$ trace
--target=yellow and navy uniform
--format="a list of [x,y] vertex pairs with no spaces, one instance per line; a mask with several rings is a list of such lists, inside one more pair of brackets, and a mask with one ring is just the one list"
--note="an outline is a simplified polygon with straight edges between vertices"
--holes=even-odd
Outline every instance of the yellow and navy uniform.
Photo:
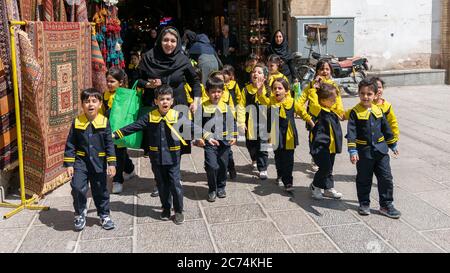
[[[188,104],[190,104],[194,102],[194,100],[191,93],[192,93],[192,89],[190,85],[187,82],[184,86],[184,89],[185,91]],[[202,94],[201,98],[202,102],[208,100],[209,98],[206,92],[205,87],[203,84],[200,84],[201,88],[201,94]]]
[[268,84],[270,85],[267,85],[271,88],[273,83],[275,80],[276,79],[283,78],[289,85],[289,81],[288,79],[283,73],[279,72],[275,73],[277,74],[270,74],[268,80]]
[[393,180],[389,160],[388,152],[389,148],[396,150],[396,139],[381,108],[374,104],[368,109],[359,104],[354,107],[350,113],[347,128],[347,134],[348,148],[350,155],[358,155],[356,184],[359,203],[362,205],[370,205],[370,193],[372,184],[373,174],[375,173],[378,183],[378,189],[380,198],[379,201],[381,207],[388,207],[393,201]]
[[297,129],[296,127],[294,113],[300,111],[298,102],[297,104],[292,97],[288,95],[282,102],[278,102],[273,95],[269,98],[264,94],[258,94],[258,99],[260,103],[271,107],[270,115],[270,139],[275,155],[275,160],[277,173],[277,177],[280,178],[285,186],[292,185],[293,183],[293,176],[292,176],[294,161],[294,152],[299,143]]
[[100,112],[108,118],[109,118],[110,113],[113,103],[116,93],[115,91],[112,92],[108,90],[106,90],[103,94],[103,101],[102,105],[101,110]]
[[238,83],[234,80],[230,80],[229,82],[225,84],[226,90],[227,88],[232,98],[234,106],[237,106],[239,103],[241,99],[241,91]]
[[71,167],[86,170],[90,167],[98,173],[103,173],[106,169],[107,165],[114,166],[116,165],[116,159],[113,142],[111,136],[111,130],[108,119],[100,113],[91,123],[84,114],[82,114],[76,118],[71,127],[66,144],[64,156],[64,167]]
[[[316,89],[314,87],[315,81],[312,81],[303,91],[301,95],[298,99],[298,101],[303,107],[308,101],[308,106],[306,111],[307,115],[302,117],[303,120],[308,121],[312,119],[312,117],[317,117],[320,107]],[[337,91],[336,103],[329,109],[340,117],[345,117],[345,111],[343,105],[339,86],[331,79],[324,79],[323,82],[333,85]],[[316,107],[310,107],[314,105]]]
[[339,117],[331,109],[320,106],[311,106],[316,108],[320,107],[320,109],[313,109],[314,112],[318,113],[318,116],[313,118],[314,123],[317,125],[311,130],[309,138],[310,146],[310,153],[313,155],[319,153],[321,149],[326,149],[331,154],[341,153],[342,149],[343,135]]
[[310,107],[311,111],[317,113],[317,116],[312,118],[316,125],[311,129],[309,139],[310,149],[310,153],[312,156],[315,163],[319,168],[314,177],[313,182],[314,187],[322,189],[329,189],[334,188],[333,169],[334,167],[335,157],[337,153],[341,153],[342,149],[343,135],[339,117],[331,109],[318,105],[311,105]]
[[98,214],[102,216],[109,215],[110,211],[109,206],[109,193],[107,187],[106,170],[108,166],[116,166],[116,159],[113,141],[111,135],[111,130],[108,119],[100,113],[94,120],[89,121],[83,113],[75,119],[71,127],[67,140],[64,155],[64,167],[74,167],[74,175],[71,182],[72,194],[74,201],[74,207],[76,215],[81,215],[86,209],[87,200],[88,184],[90,182],[93,196],[97,209]]
[[348,141],[348,148],[352,151],[357,151],[360,157],[363,156],[367,158],[372,158],[374,150],[383,154],[388,154],[388,145],[391,147],[395,146],[397,141],[393,133],[381,108],[374,104],[373,103],[371,109],[367,109],[360,104],[357,104],[351,111],[349,117],[347,128],[348,133],[346,137]]
[[229,141],[237,138],[238,133],[233,109],[222,100],[221,99],[217,105],[212,104],[209,100],[202,104],[203,112],[202,124],[204,129],[208,133],[205,133],[204,138],[208,138],[212,137],[220,142],[220,146],[213,146],[208,144],[204,147],[205,167],[208,180],[209,192],[225,190],[224,189],[226,185],[228,165],[229,164],[231,147]]
[[[262,103],[258,99],[257,95],[258,89],[251,84],[249,84],[242,89],[241,96],[241,100],[237,108],[237,119],[238,125],[242,124],[246,126],[246,145],[252,160],[257,162],[258,171],[267,171],[268,156],[268,152],[261,148],[263,146],[267,144],[268,137],[260,134],[267,130],[259,130],[260,126],[266,127],[267,123],[267,107],[265,106],[261,107]],[[263,93],[268,95],[267,89],[263,86]],[[247,106],[250,106],[249,111],[246,111]]]
[[377,104],[378,108],[379,106],[383,112],[384,113],[393,133],[396,140],[397,142],[399,139],[400,132],[399,129],[398,121],[393,109],[392,104],[387,101],[383,99],[381,104]]
[[[121,138],[144,129],[148,129],[148,142],[149,155],[151,162],[152,170],[155,176],[163,208],[170,209],[172,204],[171,199],[173,196],[173,203],[175,212],[183,212],[183,189],[180,182],[180,169],[181,145],[188,145],[181,135],[183,127],[187,126],[191,132],[196,128],[192,122],[180,112],[170,109],[164,116],[156,109],[143,116],[137,121],[114,132],[114,138]],[[178,125],[181,126],[179,132],[173,127]],[[202,135],[202,132],[199,127],[200,131],[195,133]]]

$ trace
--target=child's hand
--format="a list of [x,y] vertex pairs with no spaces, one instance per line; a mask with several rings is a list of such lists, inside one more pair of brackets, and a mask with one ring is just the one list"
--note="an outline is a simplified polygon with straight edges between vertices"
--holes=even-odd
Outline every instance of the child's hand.
[[112,135],[112,139],[116,139],[116,137],[115,133],[112,133],[111,137]]
[[314,121],[310,120],[306,123],[310,126],[311,129],[315,127],[315,125]]
[[203,139],[199,139],[195,141],[194,144],[196,146],[200,147],[204,147],[205,145],[205,141]]
[[320,82],[321,84],[322,78],[319,76],[318,75],[315,79],[315,81],[314,88],[317,89],[320,87]]
[[350,160],[352,164],[356,164],[359,160],[359,158],[358,154],[355,154],[350,156]]
[[208,143],[213,146],[220,146],[220,145],[219,141],[216,140],[212,138],[208,140]]
[[66,171],[68,176],[70,177],[68,178],[72,178],[74,174],[74,167],[67,167]]
[[116,173],[116,169],[115,166],[108,166],[107,172],[108,176],[113,177],[114,177]]
[[237,140],[235,137],[233,140],[232,138],[229,142],[230,145],[232,146],[236,144]]
[[238,129],[240,133],[245,134],[246,129],[246,125],[244,124],[242,124],[238,126]]

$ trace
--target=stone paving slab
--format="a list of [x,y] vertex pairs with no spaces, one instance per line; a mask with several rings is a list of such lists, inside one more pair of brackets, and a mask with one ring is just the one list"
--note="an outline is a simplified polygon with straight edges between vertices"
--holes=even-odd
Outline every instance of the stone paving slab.
[[80,253],[131,253],[132,251],[133,243],[132,238],[116,238],[112,239],[106,239],[90,241],[80,241],[77,252]]
[[43,226],[33,226],[28,233],[19,249],[19,252],[32,253],[69,253],[75,250],[76,243],[79,233],[73,231],[73,223],[71,222],[70,224],[66,224],[65,226],[58,229],[54,229],[53,227]]
[[324,230],[330,237],[344,252],[357,253],[377,253],[394,252],[396,251],[386,244],[378,237],[371,230],[365,226],[361,224],[352,224],[354,225],[349,225],[329,227],[325,227]]
[[270,217],[274,220],[281,232],[285,235],[290,235],[312,233],[320,231],[316,226],[307,216],[303,210],[297,209],[299,210],[281,211],[273,211],[269,213]]
[[384,238],[394,247],[399,251],[405,253],[432,253],[441,252],[443,251],[429,241],[423,236],[401,220],[390,219],[376,212],[367,217],[361,217],[365,223],[369,225],[372,229]]
[[446,229],[442,230],[439,230],[424,232],[422,234],[433,241],[447,252],[450,252],[450,229]]
[[246,253],[250,252],[265,253],[275,252],[278,253],[287,253],[292,252],[289,246],[273,224],[271,222],[263,220],[255,220],[257,221],[252,221],[240,223],[232,223],[213,225],[211,227],[211,231],[217,245],[219,252],[242,252]]
[[[0,208],[0,230],[2,229],[19,228],[23,228],[28,227],[35,216],[37,212],[37,211],[28,210],[24,210],[12,217],[8,219],[3,219],[3,215],[13,210],[13,208]],[[14,204],[18,201],[11,201],[5,200]],[[15,217],[18,216],[20,217]]]
[[430,204],[434,207],[439,209],[448,215],[450,215],[450,190],[444,190],[442,191],[437,191],[422,193],[417,194],[416,196]]
[[194,220],[192,221],[187,221],[182,225],[176,225],[170,221],[162,223],[149,223],[137,225],[137,247],[136,252],[161,252],[161,251],[169,253],[184,253],[197,252],[202,253],[215,252],[205,224],[203,220]]
[[290,243],[294,249],[296,253],[339,253],[339,252],[329,239],[325,235],[321,233],[314,233],[316,234],[299,235],[291,236],[287,238]]
[[310,197],[310,192],[299,192],[294,199],[296,204],[298,204],[302,209],[306,211],[311,218],[320,226],[324,226],[337,225],[347,224],[359,222],[359,220],[351,213],[350,209],[346,206],[342,200],[322,199],[324,200],[315,200]]
[[18,228],[20,229],[4,229],[0,230],[0,253],[11,253],[15,251],[16,247],[19,243],[27,230],[24,228]]
[[257,204],[245,204],[241,205],[232,205],[228,206],[218,207],[205,208],[204,210],[208,223],[212,224],[232,222],[245,221],[264,218],[268,217],[264,213],[261,207]]
[[417,229],[422,231],[427,230],[435,229],[450,228],[450,217],[417,197],[401,189],[396,189],[397,191],[396,199],[393,200],[396,206],[402,213],[402,218],[413,226]]
[[227,194],[227,198],[217,198],[215,202],[209,202],[206,200],[208,192],[207,187],[197,188],[198,196],[199,194],[200,199],[204,199],[201,202],[202,206],[206,208],[211,207],[223,206],[232,205],[245,204],[256,203],[256,202],[251,193],[248,189],[231,189],[233,190],[228,189],[226,190]]

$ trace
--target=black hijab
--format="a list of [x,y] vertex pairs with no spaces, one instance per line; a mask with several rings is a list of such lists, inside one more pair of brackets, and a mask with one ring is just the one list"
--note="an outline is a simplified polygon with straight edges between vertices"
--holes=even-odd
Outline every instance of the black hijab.
[[[288,50],[288,43],[285,35],[281,30],[277,30],[274,34],[270,45],[268,48],[268,53],[271,54],[275,54],[281,57],[285,62],[290,60],[291,59],[291,55]],[[278,32],[282,33],[283,38],[283,42],[279,45],[275,42],[275,37]]]
[[[185,67],[191,65],[189,59],[182,53],[181,46],[182,41],[178,31],[173,27],[165,27],[158,36],[156,43],[154,48],[149,51],[145,53],[142,60],[139,65],[139,68],[147,73],[147,74],[156,76],[157,77],[162,77],[170,75],[176,71]],[[176,36],[177,40],[177,44],[175,50],[169,55],[165,54],[162,48],[162,39],[168,32]]]
[[197,34],[194,32],[190,30],[186,30],[184,34],[184,39],[186,43],[186,49],[189,50],[196,40]]

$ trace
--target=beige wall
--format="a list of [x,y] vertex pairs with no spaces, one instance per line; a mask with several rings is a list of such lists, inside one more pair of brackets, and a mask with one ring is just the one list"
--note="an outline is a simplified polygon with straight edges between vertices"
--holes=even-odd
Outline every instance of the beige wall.
[[331,0],[290,0],[291,16],[329,16],[331,13]]

